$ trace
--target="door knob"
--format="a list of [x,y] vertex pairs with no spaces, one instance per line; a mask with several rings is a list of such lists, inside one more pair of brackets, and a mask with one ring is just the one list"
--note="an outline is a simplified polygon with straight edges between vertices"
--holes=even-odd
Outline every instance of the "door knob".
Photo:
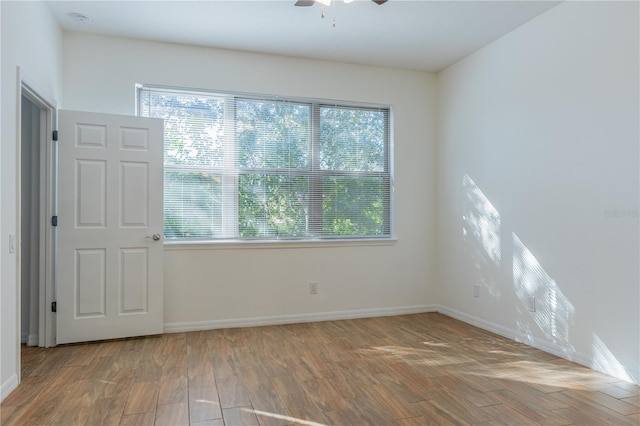
[[157,233],[150,237],[148,236],[145,237],[145,239],[152,239],[154,241],[159,241],[161,239],[161,235],[158,233]]

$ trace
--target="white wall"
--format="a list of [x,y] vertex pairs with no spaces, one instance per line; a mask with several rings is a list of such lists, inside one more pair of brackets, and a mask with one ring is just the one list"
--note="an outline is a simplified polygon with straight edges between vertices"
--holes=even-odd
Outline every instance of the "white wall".
[[1,111],[0,182],[0,248],[1,254],[0,291],[1,298],[0,305],[0,397],[4,398],[17,384],[17,377],[19,362],[19,335],[17,309],[18,293],[16,254],[9,254],[9,234],[19,235],[16,214],[17,157],[18,111],[17,67],[21,66],[21,74],[41,95],[53,100],[61,100],[61,85],[62,34],[49,10],[42,2],[17,2],[1,1],[0,5],[1,13],[1,81],[2,103]]
[[[323,98],[391,104],[395,115],[395,229],[399,241],[391,245],[367,246],[264,248],[209,248],[194,250],[167,249],[165,255],[165,322],[170,329],[188,328],[246,322],[251,319],[268,317],[268,322],[317,317],[327,313],[342,311],[338,316],[357,313],[401,311],[410,307],[424,307],[434,302],[433,276],[435,248],[435,76],[431,74],[230,51],[73,33],[64,33],[64,108],[111,113],[134,114],[134,83],[145,83],[197,88]],[[310,296],[308,287],[310,281],[319,282],[319,296]]]
[[[438,246],[439,252],[438,297],[449,313],[620,377],[640,380],[639,169],[639,14],[637,2],[565,2],[440,73],[438,108]],[[528,297],[536,297],[536,313],[527,311]],[[473,298],[473,284],[480,285],[480,298]]]

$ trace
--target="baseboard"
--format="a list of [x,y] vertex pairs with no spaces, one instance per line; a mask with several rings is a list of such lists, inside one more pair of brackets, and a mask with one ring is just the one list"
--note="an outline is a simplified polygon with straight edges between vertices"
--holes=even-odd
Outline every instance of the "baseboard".
[[33,335],[29,335],[26,342],[27,346],[38,346],[39,344],[39,335],[37,334],[31,334]]
[[12,391],[16,389],[19,383],[17,374],[13,374],[8,380],[0,385],[0,402],[4,400]]
[[171,333],[195,331],[225,328],[233,328],[274,325],[315,322],[352,319],[376,317],[414,314],[419,313],[436,312],[436,305],[416,305],[409,306],[342,311],[324,312],[306,314],[288,315],[280,315],[204,321],[192,322],[164,323],[164,333]]
[[21,342],[22,344],[26,344],[28,346],[38,346],[39,344],[39,335],[35,334],[30,335],[26,332],[22,332],[21,335]]
[[574,352],[568,355],[562,347],[546,340],[531,336],[527,341],[522,341],[519,334],[516,330],[449,308],[441,305],[434,305],[435,310],[438,312],[466,323],[491,332],[515,341],[521,342],[533,347],[592,369],[636,384],[640,384],[640,372],[627,366],[623,366],[625,371],[620,374],[614,374],[610,371],[605,371],[595,363],[592,356],[584,353]]

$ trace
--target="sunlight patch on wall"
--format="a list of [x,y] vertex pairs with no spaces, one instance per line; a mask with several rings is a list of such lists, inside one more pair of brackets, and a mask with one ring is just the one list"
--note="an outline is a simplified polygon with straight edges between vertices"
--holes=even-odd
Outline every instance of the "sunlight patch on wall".
[[522,319],[518,321],[518,330],[525,341],[531,341],[534,336],[523,313],[528,312],[538,327],[543,333],[547,340],[559,346],[566,356],[576,352],[570,342],[569,330],[575,313],[575,308],[556,283],[547,273],[533,254],[513,232],[513,281],[515,293],[521,303],[517,308]]
[[633,378],[622,364],[613,353],[594,332],[592,341],[593,355],[591,367],[595,370],[599,371],[614,377],[631,382],[634,382]]
[[464,203],[463,227],[462,231],[466,249],[471,255],[474,267],[479,274],[474,284],[487,288],[490,294],[495,297],[499,297],[498,276],[501,259],[500,232],[501,224],[500,214],[471,178],[466,174],[463,178],[463,187],[465,196]]

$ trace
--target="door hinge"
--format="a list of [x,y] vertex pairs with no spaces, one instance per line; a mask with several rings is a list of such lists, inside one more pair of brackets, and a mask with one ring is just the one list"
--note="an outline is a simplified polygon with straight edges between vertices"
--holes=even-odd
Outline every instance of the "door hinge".
[[55,129],[52,133],[52,140],[54,141],[58,141],[58,131],[56,130]]
[[53,227],[57,227],[58,225],[58,216],[56,215],[57,216],[52,216],[51,220],[51,224]]
[[51,303],[51,312],[56,313],[57,311],[57,301],[56,303],[55,301]]

